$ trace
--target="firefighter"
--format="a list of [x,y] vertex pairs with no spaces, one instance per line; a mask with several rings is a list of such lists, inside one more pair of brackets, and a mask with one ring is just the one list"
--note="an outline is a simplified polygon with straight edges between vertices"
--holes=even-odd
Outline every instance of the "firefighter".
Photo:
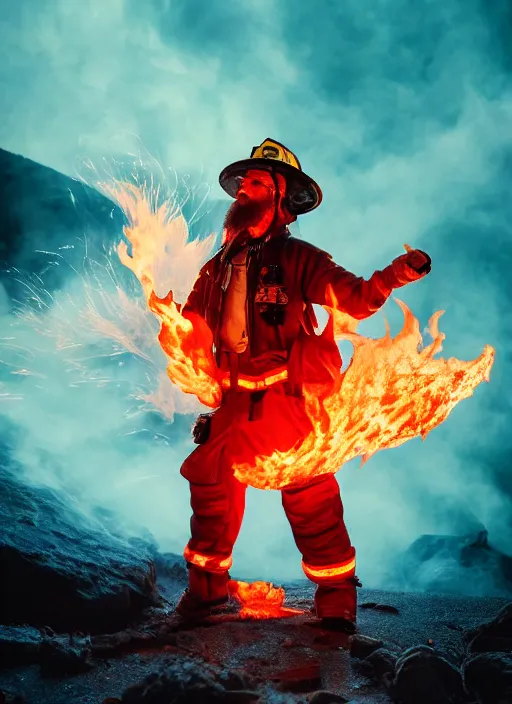
[[[251,462],[255,456],[289,450],[312,430],[301,391],[304,382],[323,384],[331,378],[329,369],[341,369],[341,359],[334,337],[316,336],[313,304],[328,305],[331,290],[339,308],[358,320],[369,317],[383,305],[393,290],[423,277],[430,271],[430,256],[419,250],[409,250],[365,281],[336,264],[327,252],[291,236],[287,226],[303,214],[318,208],[322,200],[321,188],[303,172],[298,159],[290,150],[270,138],[253,149],[250,157],[227,166],[220,175],[220,185],[234,200],[225,217],[222,248],[202,269],[182,312],[202,316],[212,332],[217,363],[223,375],[223,400],[217,411],[199,417],[193,433],[198,446],[182,465],[181,472],[191,485],[191,537],[184,551],[190,581],[176,608],[182,619],[198,620],[226,607],[233,548],[243,520],[246,487],[233,476],[233,464]],[[304,574],[316,584],[315,611],[322,624],[353,633],[356,619],[356,596],[355,553],[344,522],[339,486],[334,475],[328,474],[304,484],[290,485],[282,490],[282,503],[301,557]]]

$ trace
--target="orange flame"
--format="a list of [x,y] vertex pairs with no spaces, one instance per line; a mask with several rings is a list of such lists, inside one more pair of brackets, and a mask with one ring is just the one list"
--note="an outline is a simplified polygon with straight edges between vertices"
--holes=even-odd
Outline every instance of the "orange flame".
[[[121,207],[129,223],[123,231],[131,246],[131,255],[125,242],[120,243],[117,250],[121,262],[134,273],[140,282],[150,308],[162,323],[158,340],[168,358],[167,373],[171,381],[186,393],[194,394],[203,404],[211,408],[219,407],[222,394],[218,378],[218,370],[212,352],[212,334],[204,321],[198,316],[183,316],[180,311],[181,306],[175,301],[174,294],[177,287],[185,297],[192,286],[201,261],[210,253],[214,243],[214,234],[201,241],[195,240],[189,242],[187,224],[178,206],[167,200],[158,206],[159,193],[147,187],[123,182],[99,183],[97,187]],[[167,291],[171,282],[174,289],[161,299],[154,292],[167,283]]]
[[434,341],[421,350],[422,338],[418,321],[406,305],[397,300],[404,314],[404,326],[398,335],[392,339],[386,322],[387,334],[381,339],[370,339],[355,333],[356,321],[333,308],[329,310],[337,339],[348,339],[354,346],[353,357],[334,392],[322,402],[318,399],[318,389],[304,388],[307,413],[313,425],[313,430],[298,447],[286,452],[275,452],[267,457],[257,457],[255,464],[239,464],[234,467],[235,476],[241,481],[259,489],[278,489],[288,485],[305,483],[315,476],[338,471],[343,464],[360,455],[364,463],[379,450],[396,447],[417,436],[425,438],[430,431],[444,421],[459,402],[472,395],[475,388],[483,381],[488,381],[495,352],[488,344],[477,359],[468,362],[455,359],[434,359],[434,355],[441,351],[444,334],[439,332],[438,321],[444,311],[439,311],[429,320],[429,332]]
[[[430,431],[444,421],[459,402],[469,397],[482,381],[488,381],[494,358],[495,350],[487,345],[477,359],[467,362],[456,359],[433,359],[441,351],[444,335],[438,330],[439,310],[429,321],[429,331],[434,341],[424,349],[418,321],[405,304],[397,301],[404,314],[404,325],[398,336],[391,338],[388,327],[384,338],[372,339],[357,334],[357,321],[337,309],[336,302],[331,293],[330,330],[336,338],[349,340],[354,345],[354,355],[348,368],[342,375],[339,369],[331,370],[333,382],[327,396],[319,386],[304,386],[306,409],[314,429],[300,445],[288,451],[257,457],[254,463],[234,465],[234,474],[242,482],[258,489],[279,489],[289,485],[305,483],[315,476],[338,471],[344,463],[358,456],[362,457],[363,463],[379,450],[396,447],[417,436],[425,438]],[[158,339],[168,358],[167,374],[184,391],[194,395],[207,406],[215,409],[222,401],[219,374],[212,352],[212,334],[201,317],[182,315],[171,290],[164,298],[157,298],[156,264],[172,269],[172,275],[178,281],[183,269],[190,271],[190,263],[209,253],[213,246],[213,235],[202,241],[187,242],[188,228],[180,210],[168,202],[157,205],[157,194],[129,183],[100,184],[100,188],[120,205],[130,223],[123,230],[133,249],[130,256],[124,243],[118,247],[119,258],[139,279],[151,309],[163,323]],[[322,363],[320,345],[318,364]],[[172,288],[177,289],[171,276]]]
[[282,618],[303,614],[303,611],[284,606],[285,596],[285,590],[281,587],[276,587],[271,583],[260,581],[250,583],[232,580],[229,583],[229,592],[241,605],[240,617],[244,619],[259,619]]
[[222,394],[218,369],[212,353],[213,339],[211,331],[201,317],[190,313],[188,317],[182,316],[170,292],[167,297],[160,299],[152,292],[148,301],[149,306],[162,322],[162,326],[158,338],[161,346],[168,358],[167,372],[170,379],[186,393],[195,394],[201,403],[211,408],[216,408],[220,405]]

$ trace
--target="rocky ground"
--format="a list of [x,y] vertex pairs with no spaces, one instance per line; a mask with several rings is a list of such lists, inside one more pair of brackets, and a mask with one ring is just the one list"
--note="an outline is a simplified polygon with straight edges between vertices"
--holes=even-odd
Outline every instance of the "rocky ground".
[[[169,704],[173,702],[310,702],[323,703],[336,702],[430,704],[455,702],[512,703],[512,605],[501,599],[459,598],[421,594],[386,593],[361,589],[358,634],[352,637],[319,629],[309,614],[285,619],[250,621],[228,616],[202,627],[184,628],[174,619],[173,605],[184,584],[181,565],[172,562],[167,570],[162,560],[159,572],[164,602],[159,608],[150,608],[140,622],[116,633],[72,636],[55,633],[49,629],[0,627],[0,659],[10,666],[0,672],[0,687],[7,702],[35,704],[95,704],[119,702],[126,704]],[[308,610],[311,605],[312,591],[305,581],[287,586],[288,605]],[[486,619],[492,625],[477,628]]]
[[[106,512],[85,517],[71,498],[45,487],[25,484],[21,470],[7,460],[0,469],[0,703],[35,704],[167,704],[174,702],[338,702],[422,704],[467,703],[504,704],[512,702],[512,604],[509,597],[460,597],[419,593],[360,591],[358,632],[354,637],[322,630],[311,614],[313,590],[305,580],[286,586],[287,605],[302,612],[295,617],[267,620],[242,620],[236,613],[219,617],[204,626],[184,627],[175,617],[174,606],[188,579],[182,557],[159,554],[151,541],[128,539],[117,533],[115,519]],[[476,545],[470,540],[470,555],[491,555],[498,585],[504,573],[483,537]],[[461,550],[467,570],[467,541],[461,541]]]
[[[288,604],[305,612],[291,618],[249,621],[230,616],[199,627],[185,628],[176,621],[173,607],[187,580],[182,558],[159,555],[151,541],[131,540],[116,531],[116,520],[106,512],[83,516],[77,498],[25,483],[22,469],[13,465],[2,445],[9,446],[6,425],[0,439],[0,704],[165,704],[184,702],[278,702],[439,704],[512,704],[512,559],[489,545],[484,527],[472,536],[423,536],[410,547],[393,573],[393,592],[360,591],[358,633],[353,637],[321,630],[309,614],[313,593],[307,581],[286,585]],[[122,223],[121,213],[112,204],[79,182],[0,149],[0,259],[10,266],[22,266],[37,275],[48,267],[33,251],[33,236],[37,234],[37,250],[54,250],[84,236],[107,245],[117,237]],[[60,286],[63,268],[57,267],[46,282],[50,288]],[[12,296],[17,289],[11,277],[4,281]],[[490,599],[471,596],[479,593],[493,595]]]

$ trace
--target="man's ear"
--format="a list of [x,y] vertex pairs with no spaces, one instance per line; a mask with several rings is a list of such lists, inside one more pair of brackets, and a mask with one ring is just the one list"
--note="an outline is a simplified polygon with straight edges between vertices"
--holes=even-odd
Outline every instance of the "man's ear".
[[281,173],[276,174],[276,178],[279,190],[279,201],[278,205],[280,218],[284,225],[288,225],[296,220],[297,216],[292,213],[288,206],[289,201],[286,193],[287,189],[287,181]]
[[297,216],[293,214],[288,210],[287,203],[287,196],[281,196],[279,203],[279,210],[280,214],[283,224],[287,225],[297,220]]

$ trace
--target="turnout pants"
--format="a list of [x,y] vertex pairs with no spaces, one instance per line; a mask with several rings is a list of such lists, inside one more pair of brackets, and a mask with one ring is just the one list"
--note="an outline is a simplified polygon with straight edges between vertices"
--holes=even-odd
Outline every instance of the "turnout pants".
[[[301,399],[286,393],[284,385],[276,385],[257,397],[256,406],[254,395],[247,392],[229,392],[220,408],[214,414],[209,438],[185,460],[180,473],[190,482],[192,515],[191,522],[191,538],[185,549],[184,555],[189,567],[189,592],[204,602],[220,600],[227,595],[228,573],[232,563],[232,551],[240,530],[244,513],[246,487],[235,478],[231,469],[234,463],[250,462],[256,455],[288,450],[312,429]],[[302,567],[307,577],[316,584],[315,605],[318,617],[343,617],[356,620],[355,551],[351,544],[345,525],[339,487],[334,475],[328,474],[316,478],[308,484],[282,490],[282,504],[291,527],[296,544],[302,556]]]

